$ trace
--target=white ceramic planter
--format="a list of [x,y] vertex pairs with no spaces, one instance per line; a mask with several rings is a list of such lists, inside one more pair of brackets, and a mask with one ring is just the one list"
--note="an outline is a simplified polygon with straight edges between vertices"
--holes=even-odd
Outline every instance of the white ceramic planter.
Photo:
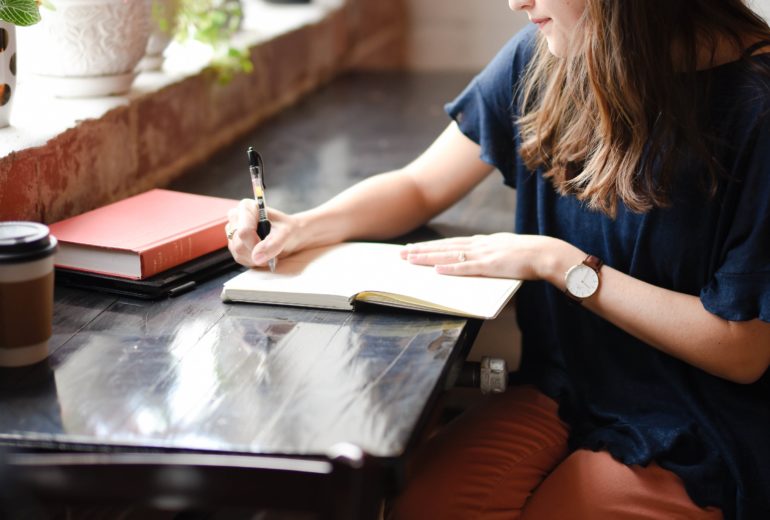
[[151,0],[55,0],[55,10],[41,8],[41,23],[18,30],[23,51],[21,57],[24,69],[46,83],[46,90],[59,97],[90,97],[124,93],[129,90],[136,74],[135,68],[145,53],[151,28]]
[[0,128],[5,127],[9,125],[11,110],[13,99],[16,93],[16,26],[0,20]]

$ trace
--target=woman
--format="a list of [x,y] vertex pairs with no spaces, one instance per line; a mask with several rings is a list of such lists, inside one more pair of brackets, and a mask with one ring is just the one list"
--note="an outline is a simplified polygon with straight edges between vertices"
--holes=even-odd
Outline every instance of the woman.
[[450,206],[497,168],[517,194],[516,233],[454,238],[405,246],[403,256],[409,262],[432,265],[447,275],[505,276],[528,280],[516,297],[523,347],[520,384],[467,413],[432,440],[421,453],[412,480],[392,510],[394,518],[770,518],[770,179],[770,28],[739,0],[510,0],[510,8],[526,12],[533,24],[513,38],[447,109],[454,121],[420,157],[404,168],[369,178],[315,209],[293,215],[273,211],[274,231],[261,243],[254,234],[254,205],[246,200],[230,216],[230,226],[237,229],[229,249],[243,265],[264,265],[268,259],[309,247],[352,239],[388,239],[409,231]]

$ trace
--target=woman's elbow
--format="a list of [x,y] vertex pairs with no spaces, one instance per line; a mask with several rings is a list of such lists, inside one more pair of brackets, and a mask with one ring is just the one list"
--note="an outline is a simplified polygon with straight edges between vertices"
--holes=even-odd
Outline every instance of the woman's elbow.
[[732,333],[729,338],[724,341],[723,345],[728,348],[722,352],[731,353],[729,365],[725,370],[725,378],[739,384],[753,384],[760,380],[767,372],[770,365],[770,324],[756,319],[751,321],[739,322],[728,322]]
[[770,365],[770,361],[766,359],[755,359],[740,360],[742,362],[737,363],[721,377],[738,384],[749,385],[757,382],[765,375]]

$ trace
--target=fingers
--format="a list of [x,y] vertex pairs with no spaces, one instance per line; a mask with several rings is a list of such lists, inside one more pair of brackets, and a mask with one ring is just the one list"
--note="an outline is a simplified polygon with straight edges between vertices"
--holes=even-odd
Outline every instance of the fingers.
[[242,265],[249,267],[256,265],[251,258],[252,251],[258,241],[256,233],[256,202],[250,199],[244,199],[239,202],[238,206],[229,210],[227,229],[229,229],[228,236],[232,236],[228,241],[228,248],[236,261]]
[[455,251],[469,247],[477,237],[455,237],[415,243],[406,245],[404,250],[409,253],[425,253],[442,251],[446,252],[454,250]]
[[438,273],[450,275],[466,276],[471,275],[529,280],[543,279],[538,271],[544,254],[558,246],[559,240],[550,237],[535,235],[518,235],[514,233],[496,233],[489,235],[475,235],[471,237],[462,237],[405,245],[402,256],[411,263],[433,266]]
[[257,209],[256,202],[250,199],[242,199],[239,203],[237,210],[236,220],[235,225],[237,229],[235,234],[240,242],[245,245],[249,245],[252,247],[257,243],[256,232]]
[[455,248],[451,250],[430,252],[412,253],[407,254],[406,260],[413,264],[424,265],[443,265],[457,263],[463,263],[469,261],[468,253],[464,250]]
[[472,252],[454,249],[450,251],[440,251],[429,253],[409,254],[406,259],[411,263],[421,265],[434,266],[436,272],[441,274],[458,276],[479,275],[485,275],[485,262],[480,259],[476,260],[471,257]]
[[271,230],[265,239],[260,241],[256,231],[258,209],[256,203],[253,199],[242,199],[236,208],[231,209],[228,213],[228,223],[226,227],[229,236],[228,247],[235,260],[242,265],[249,267],[266,265],[269,260],[281,254],[285,249],[291,229],[290,217],[282,212],[274,209],[270,210]]
[[460,276],[486,276],[483,262],[477,261],[467,261],[453,263],[436,265],[435,269],[437,273],[445,275]]
[[486,264],[483,251],[478,249],[478,236],[471,237],[456,237],[406,245],[401,253],[402,258],[414,264],[421,265],[434,266],[436,271],[441,274],[458,276],[479,275],[485,275]]
[[407,244],[404,248],[401,253],[402,258],[419,265],[441,265],[464,262],[468,260],[468,254],[472,247],[472,243],[473,237],[455,237],[453,238],[443,239],[413,244]]
[[293,236],[295,232],[295,227],[291,216],[273,208],[270,211],[271,230],[265,239],[257,243],[251,253],[251,259],[255,265],[266,265],[270,259],[278,257],[288,251],[289,238]]
[[284,248],[288,234],[287,227],[282,225],[285,215],[277,210],[271,210],[270,215],[271,224],[272,224],[270,232],[262,241],[258,242],[251,252],[251,259],[255,265],[266,265],[270,259],[277,257],[281,254]]

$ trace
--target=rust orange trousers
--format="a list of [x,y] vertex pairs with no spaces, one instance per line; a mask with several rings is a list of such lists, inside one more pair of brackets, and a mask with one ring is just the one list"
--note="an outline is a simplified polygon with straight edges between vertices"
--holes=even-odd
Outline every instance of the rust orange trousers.
[[654,463],[645,467],[625,465],[613,459],[608,453],[579,450],[569,453],[567,447],[568,427],[557,417],[557,403],[530,385],[510,388],[506,393],[491,396],[478,406],[466,412],[429,440],[416,459],[409,482],[403,494],[394,501],[388,520],[497,520],[520,519],[524,520],[587,519],[596,520],[655,519],[717,520],[723,517],[718,508],[700,508],[690,500],[679,477]]

